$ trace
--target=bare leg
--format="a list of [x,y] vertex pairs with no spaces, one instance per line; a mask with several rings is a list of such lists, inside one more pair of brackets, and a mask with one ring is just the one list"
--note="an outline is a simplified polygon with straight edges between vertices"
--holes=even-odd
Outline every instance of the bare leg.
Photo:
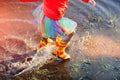
[[71,39],[75,33],[76,32],[72,32],[72,33],[64,37],[63,37],[62,41],[68,43]]
[[41,40],[45,42],[46,43],[47,43],[47,39],[49,38],[45,38],[43,36]]

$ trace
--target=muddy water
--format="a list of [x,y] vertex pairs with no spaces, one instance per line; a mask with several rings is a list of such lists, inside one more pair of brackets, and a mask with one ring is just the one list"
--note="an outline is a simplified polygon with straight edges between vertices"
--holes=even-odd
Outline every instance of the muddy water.
[[[72,0],[70,2],[70,9],[69,9],[67,14],[70,15],[71,19],[73,17],[78,23],[78,27],[80,27],[81,28],[77,29],[77,33],[75,37],[74,38],[75,43],[73,43],[71,48],[70,51],[70,52],[74,52],[74,54],[72,53],[73,58],[68,66],[69,66],[69,68],[74,80],[115,80],[115,79],[119,80],[120,78],[119,71],[120,68],[118,68],[120,63],[119,64],[120,48],[120,23],[119,25],[120,19],[120,11],[119,9],[120,5],[120,1],[116,0],[111,0],[107,1],[103,0],[96,0],[97,4],[94,8],[89,5],[81,4],[79,4],[77,0],[76,1],[72,1]],[[71,14],[74,13],[74,15]],[[79,38],[79,42],[78,40]],[[117,68],[118,70],[116,70]],[[73,13],[70,13],[71,12]]]
[[[54,60],[56,61],[51,61],[51,63],[44,66],[38,70],[34,70],[23,74],[17,77],[11,78],[10,76],[11,79],[15,80],[27,80],[25,79],[32,80],[30,79],[46,80],[50,79],[51,80],[119,80],[120,78],[120,60],[119,62],[120,56],[120,25],[120,1],[118,0],[111,0],[107,1],[103,0],[96,0],[97,5],[94,8],[88,4],[83,3],[77,0],[70,0],[69,7],[69,8],[65,16],[70,18],[74,20],[78,23],[78,28],[76,29],[76,33],[74,37],[71,42],[72,42],[68,48],[67,51],[71,55],[72,59],[69,61],[61,61],[60,59]],[[0,28],[1,42],[5,44],[0,44],[0,52],[4,54],[9,58],[3,57],[2,58],[2,54],[0,56],[1,56],[0,61],[5,60],[7,60],[16,57],[14,56],[17,52],[17,55],[22,55],[22,54],[30,51],[31,50],[28,46],[32,46],[32,49],[36,48],[37,44],[39,41],[38,35],[36,31],[36,27],[35,27],[33,22],[33,18],[31,14],[35,8],[41,2],[33,3],[21,3],[16,0],[9,1],[7,0],[6,1],[0,0]],[[4,77],[4,80],[10,78],[8,77]],[[11,43],[11,38],[13,42]],[[13,57],[9,57],[9,55],[11,56]],[[10,47],[15,46],[12,48]],[[3,79],[3,77],[0,78]],[[22,44],[17,44],[20,43]],[[6,44],[7,46],[4,45]]]

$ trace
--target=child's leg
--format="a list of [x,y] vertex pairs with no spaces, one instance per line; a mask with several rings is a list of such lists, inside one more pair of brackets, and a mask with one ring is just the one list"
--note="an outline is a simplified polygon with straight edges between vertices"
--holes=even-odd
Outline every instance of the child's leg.
[[38,48],[40,48],[44,47],[47,43],[47,38],[42,38],[40,41],[39,46],[38,44]]
[[56,40],[56,47],[57,47],[59,48],[55,51],[54,55],[55,54],[61,58],[64,59],[70,59],[70,55],[65,52],[65,50],[67,47],[69,43],[69,42],[74,34],[76,32],[72,32],[71,34],[62,38],[61,37],[57,37]]
[[72,32],[72,33],[64,37],[63,37],[62,41],[68,43],[71,39],[75,33],[76,32]]

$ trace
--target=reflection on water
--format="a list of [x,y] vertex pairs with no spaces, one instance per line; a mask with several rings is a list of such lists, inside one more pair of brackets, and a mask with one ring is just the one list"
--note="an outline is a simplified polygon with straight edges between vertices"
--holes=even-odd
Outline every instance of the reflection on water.
[[[29,80],[29,79],[38,80],[36,79],[46,80],[50,79],[51,80],[99,80],[120,80],[120,61],[119,63],[120,57],[120,53],[119,55],[120,49],[120,19],[120,1],[118,0],[96,0],[97,4],[94,8],[92,7],[88,4],[83,3],[77,0],[70,0],[69,8],[65,16],[66,16],[73,19],[74,20],[78,23],[78,27],[76,31],[76,34],[72,40],[72,42],[69,47],[68,46],[67,52],[71,54],[72,58],[70,61],[66,61],[56,60],[51,63],[44,66],[38,70],[34,70],[23,74],[23,75],[19,76],[16,78],[10,78],[14,80],[21,79],[25,80],[25,78]],[[32,22],[33,18],[31,14],[35,8],[39,3],[22,3],[11,1],[4,1],[0,0],[1,7],[0,8],[0,34],[2,39],[4,35],[5,36],[8,37],[14,36],[18,38],[21,40],[25,41],[26,44],[31,45],[35,47],[39,41],[38,36],[40,35],[36,35],[36,29]],[[8,78],[2,77],[0,78],[4,79],[2,78],[6,79]]]
[[[81,3],[79,5],[79,1],[75,0],[75,1],[70,0],[70,8],[66,16],[68,16],[71,18],[72,18],[78,22],[78,26],[80,29],[78,27],[76,37],[75,35],[69,51],[67,52],[71,53],[71,54],[73,58],[68,66],[68,67],[70,70],[74,80],[112,80],[116,79],[119,80],[120,78],[119,64],[120,54],[119,56],[120,48],[120,22],[120,8],[119,10],[120,5],[120,1],[116,0],[108,0],[110,1],[104,0],[96,0],[97,4],[93,9],[88,3],[87,6]],[[86,34],[87,31],[87,36]],[[79,42],[78,40],[79,38]]]

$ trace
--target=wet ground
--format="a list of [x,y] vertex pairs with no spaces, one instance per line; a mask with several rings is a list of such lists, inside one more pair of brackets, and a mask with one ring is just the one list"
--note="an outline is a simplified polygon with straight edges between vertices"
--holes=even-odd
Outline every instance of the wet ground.
[[[59,59],[51,61],[49,64],[44,65],[44,66],[37,69],[38,70],[34,69],[30,71],[16,77],[12,76],[7,76],[7,77],[1,74],[0,80],[10,80],[8,79],[15,80],[120,80],[120,27],[120,1],[118,0],[111,0],[107,1],[103,0],[96,0],[96,5],[94,8],[88,4],[82,3],[81,1],[75,0],[70,0],[69,7],[69,8],[65,16],[70,18],[74,20],[78,23],[78,25],[75,36],[74,37],[71,42],[72,42],[68,48],[67,51],[71,56],[73,58],[69,61],[63,61]],[[32,14],[33,10],[42,2],[30,3],[23,3],[19,2],[16,0],[0,0],[0,53],[0,62],[5,61],[12,59],[17,58],[24,54],[28,53],[36,48],[37,44],[38,43],[40,38],[38,37],[41,36],[37,34],[36,28],[33,22],[33,18]]]

